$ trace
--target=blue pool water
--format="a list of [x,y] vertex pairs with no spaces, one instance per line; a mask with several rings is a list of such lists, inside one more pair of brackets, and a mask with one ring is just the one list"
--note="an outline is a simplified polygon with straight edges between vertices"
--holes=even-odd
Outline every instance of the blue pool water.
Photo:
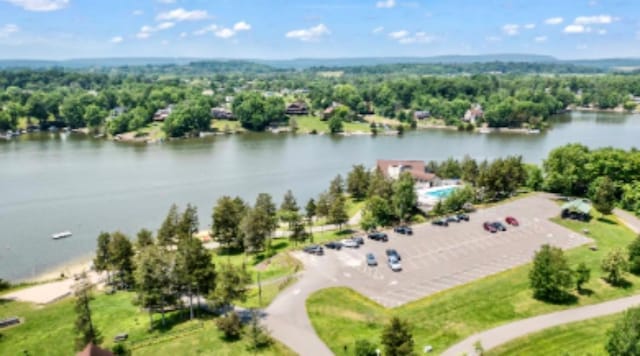
[[425,191],[425,195],[438,199],[443,199],[447,197],[456,189],[457,189],[457,186],[451,186],[447,187],[444,187],[439,189],[426,192]]

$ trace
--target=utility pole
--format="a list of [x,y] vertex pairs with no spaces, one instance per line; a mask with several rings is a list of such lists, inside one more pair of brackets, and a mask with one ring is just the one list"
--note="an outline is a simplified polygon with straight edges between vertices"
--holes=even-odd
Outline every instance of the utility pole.
[[262,307],[262,293],[261,284],[260,273],[258,270],[257,275],[258,291],[259,305],[259,309],[263,308]]

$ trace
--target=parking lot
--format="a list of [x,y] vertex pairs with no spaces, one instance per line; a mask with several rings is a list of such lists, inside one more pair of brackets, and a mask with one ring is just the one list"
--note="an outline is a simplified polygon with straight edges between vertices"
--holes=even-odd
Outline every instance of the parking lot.
[[[303,261],[307,267],[320,271],[339,285],[344,285],[352,288],[387,307],[393,307],[422,298],[434,293],[530,262],[536,250],[543,244],[547,243],[566,249],[589,243],[590,239],[551,222],[549,218],[560,215],[560,207],[544,195],[539,194],[471,213],[469,222],[450,223],[449,228],[424,224],[413,226],[413,236],[405,236],[388,231],[389,242],[378,242],[365,238],[365,244],[357,249],[343,248],[339,251],[325,249],[325,256],[302,255]],[[505,232],[489,233],[482,228],[483,221],[504,220],[506,216],[515,216],[521,225],[517,227],[508,226]],[[392,272],[388,266],[385,252],[387,248],[397,249],[402,258],[402,272]],[[370,252],[374,254],[378,263],[377,267],[368,267],[364,256]]]

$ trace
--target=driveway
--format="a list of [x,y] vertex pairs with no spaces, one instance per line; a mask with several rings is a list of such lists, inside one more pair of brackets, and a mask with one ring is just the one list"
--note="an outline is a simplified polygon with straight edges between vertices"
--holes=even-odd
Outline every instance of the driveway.
[[623,298],[603,303],[581,307],[534,317],[503,325],[471,336],[459,343],[446,350],[442,354],[443,356],[476,355],[474,347],[474,343],[480,341],[485,350],[489,350],[507,342],[534,332],[560,325],[603,316],[621,312],[629,308],[640,304],[640,295],[636,295],[629,297]]
[[630,229],[636,233],[640,235],[640,219],[630,212],[620,209],[614,209],[614,214]]

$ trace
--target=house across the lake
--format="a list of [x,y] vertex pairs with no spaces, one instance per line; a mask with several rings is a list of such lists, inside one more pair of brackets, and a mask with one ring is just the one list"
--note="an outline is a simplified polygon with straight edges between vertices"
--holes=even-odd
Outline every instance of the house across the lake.
[[160,122],[161,122],[165,121],[168,116],[172,113],[173,108],[173,104],[172,104],[165,107],[167,108],[160,109],[156,111],[153,117],[153,121]]
[[422,120],[427,119],[430,117],[430,113],[429,111],[421,110],[419,111],[415,111],[413,117],[414,115],[414,119],[418,120]]
[[285,113],[288,115],[308,115],[309,111],[308,107],[306,103],[302,101],[297,101],[287,106]]
[[405,172],[409,172],[416,182],[421,183],[425,183],[430,186],[436,184],[438,177],[434,174],[426,171],[426,165],[424,161],[416,160],[377,160],[377,169],[386,177],[392,179],[398,179],[401,173]]
[[234,114],[229,110],[225,108],[221,107],[211,108],[211,115],[214,119],[229,120],[234,120],[235,118]]

